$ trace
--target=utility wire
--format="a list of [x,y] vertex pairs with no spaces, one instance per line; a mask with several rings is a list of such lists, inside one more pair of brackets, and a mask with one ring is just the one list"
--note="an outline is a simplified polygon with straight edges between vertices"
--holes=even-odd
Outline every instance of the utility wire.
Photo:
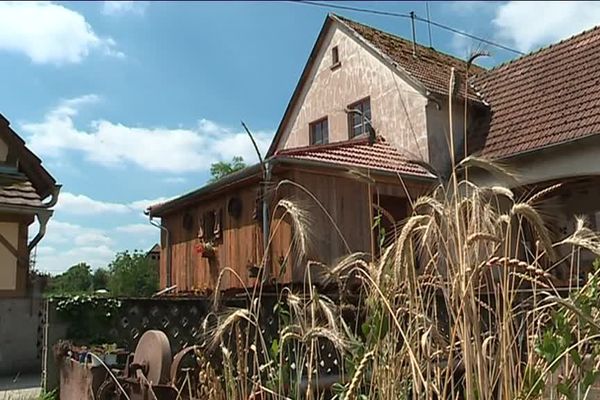
[[[349,6],[308,0],[287,0],[294,3],[309,5],[326,8],[339,9],[358,12],[387,16],[405,18],[411,18],[412,15],[387,11]],[[428,23],[437,27],[481,42],[507,51],[521,55],[525,55],[526,54],[520,51],[484,38],[479,37],[449,26],[433,21],[427,18],[420,17],[415,14],[414,18],[419,21]]]
[[432,37],[431,26],[431,22],[429,6],[429,1],[426,1],[425,3],[426,7],[427,19],[429,21],[428,24],[428,30],[429,44],[431,48],[433,48]]

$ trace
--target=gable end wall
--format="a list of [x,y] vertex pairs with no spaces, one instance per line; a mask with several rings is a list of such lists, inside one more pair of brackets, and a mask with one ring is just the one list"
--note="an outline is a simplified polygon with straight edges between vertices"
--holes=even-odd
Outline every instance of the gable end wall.
[[[347,115],[343,110],[349,105],[368,96],[371,100],[372,122],[376,132],[396,147],[408,154],[428,161],[426,110],[427,98],[404,80],[378,56],[375,52],[341,29],[339,23],[333,23],[326,35],[296,104],[292,108],[288,122],[284,128],[278,149],[287,149],[309,145],[309,123],[328,116],[330,143],[348,139],[348,130]],[[338,45],[341,66],[332,69],[331,48]]]

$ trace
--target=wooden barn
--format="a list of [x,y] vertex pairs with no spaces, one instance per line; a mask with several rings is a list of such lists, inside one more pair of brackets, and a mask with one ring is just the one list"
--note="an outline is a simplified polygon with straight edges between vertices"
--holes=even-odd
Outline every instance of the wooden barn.
[[[405,189],[398,184],[399,174],[412,194],[420,192],[431,183],[432,176],[425,170],[409,162],[385,142],[369,145],[365,139],[359,139],[348,142],[282,151],[265,162],[271,176],[265,186],[264,172],[259,165],[244,169],[212,184],[168,202],[150,208],[150,216],[162,218],[161,288],[177,285],[177,291],[206,293],[215,289],[219,275],[225,267],[236,272],[225,272],[219,285],[220,290],[236,289],[251,286],[262,271],[259,267],[264,264],[269,278],[283,284],[303,281],[308,260],[329,264],[352,251],[372,252],[377,246],[377,240],[372,240],[370,226],[375,214],[380,210],[385,214],[382,225],[391,233],[394,220],[398,222],[406,216],[409,208]],[[265,252],[265,242],[270,244]]]

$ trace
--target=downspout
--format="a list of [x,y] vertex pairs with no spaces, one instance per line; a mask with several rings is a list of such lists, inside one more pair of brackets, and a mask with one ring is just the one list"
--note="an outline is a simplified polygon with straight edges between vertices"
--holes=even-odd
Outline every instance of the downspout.
[[268,252],[270,236],[269,200],[267,193],[270,186],[271,175],[272,171],[273,161],[263,160],[263,178],[261,191],[262,199],[262,220],[263,242],[263,259],[264,261],[262,277],[262,282],[268,282],[271,276],[271,265],[272,261],[270,255]]
[[265,271],[263,274],[263,281],[266,281],[270,275],[268,270],[267,272],[267,267],[271,261],[269,258],[267,253],[270,234],[269,211],[267,195],[267,191],[269,187],[271,178],[272,165],[270,161],[264,159],[261,154],[257,144],[252,134],[246,124],[241,120],[241,124],[250,138],[260,163],[263,177],[262,186],[262,217],[263,239],[263,253],[264,251],[263,259],[266,260],[264,267]]
[[31,252],[42,239],[45,235],[47,226],[51,216],[53,215],[53,211],[48,209],[57,204],[60,192],[62,185],[55,185],[52,192],[51,196],[50,201],[42,205],[43,209],[35,213],[38,220],[39,225],[39,229],[36,235],[27,246],[28,251]]
[[28,251],[31,252],[41,240],[45,236],[47,225],[50,218],[53,214],[52,210],[44,210],[37,213],[36,212],[36,216],[38,220],[39,225],[39,229],[36,235],[27,246]]
[[170,237],[168,229],[162,225],[157,223],[153,220],[153,216],[148,212],[149,218],[149,223],[154,226],[158,228],[165,233],[165,239],[166,243],[165,244],[167,249],[166,260],[166,287],[168,288],[172,286],[172,251],[170,243]]
[[268,201],[266,193],[271,179],[272,164],[269,160],[264,162],[265,167],[264,171],[263,190],[262,209],[263,241],[264,251],[266,252],[268,249],[268,244],[270,235],[269,212]]

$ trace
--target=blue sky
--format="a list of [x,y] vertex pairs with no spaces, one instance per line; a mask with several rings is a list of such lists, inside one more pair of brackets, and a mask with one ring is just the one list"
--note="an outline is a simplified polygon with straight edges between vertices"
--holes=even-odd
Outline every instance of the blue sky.
[[[181,194],[205,184],[211,162],[241,154],[250,162],[254,160],[252,148],[239,123],[243,119],[255,133],[262,148],[266,150],[328,11],[334,10],[287,2],[218,2],[202,3],[148,2],[0,3],[0,111],[42,159],[46,167],[63,185],[63,192],[47,234],[37,250],[37,268],[55,274],[82,260],[96,267],[106,266],[117,250],[150,248],[159,238],[158,230],[150,225],[142,212],[148,204]],[[527,52],[569,36],[600,23],[600,6],[594,3],[476,2],[430,2],[431,19]],[[433,47],[463,57],[471,50],[483,48],[492,52],[483,65],[490,66],[512,59],[515,55],[433,27]],[[409,20],[337,10],[341,15],[410,38]],[[407,13],[413,11],[425,17],[425,2],[348,2],[344,5]],[[417,37],[421,43],[428,44],[426,25],[418,24]]]

